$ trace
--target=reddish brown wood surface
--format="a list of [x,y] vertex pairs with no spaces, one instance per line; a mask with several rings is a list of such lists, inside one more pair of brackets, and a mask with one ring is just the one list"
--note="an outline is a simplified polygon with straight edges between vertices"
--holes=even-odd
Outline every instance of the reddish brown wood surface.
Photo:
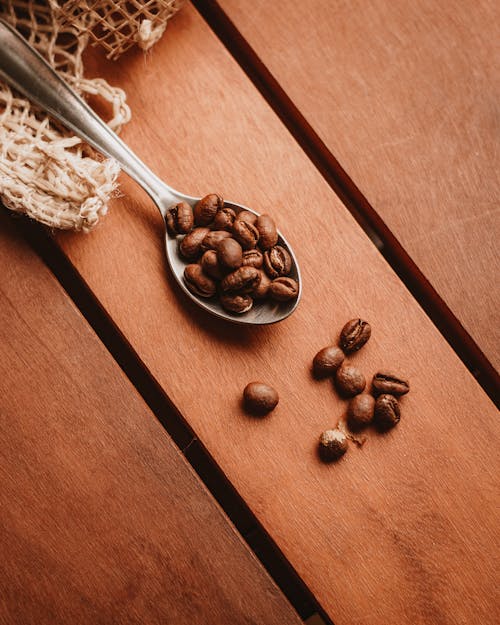
[[[212,320],[186,301],[168,274],[163,245],[163,222],[150,200],[123,176],[123,196],[115,201],[103,224],[89,236],[61,233],[56,239],[123,333],[337,625],[405,623],[419,624],[493,624],[498,620],[497,579],[493,558],[499,540],[495,505],[498,495],[498,415],[491,403],[255,89],[190,5],[171,22],[166,37],[146,56],[133,52],[115,65],[96,57],[91,69],[127,89],[134,117],[122,136],[171,185],[194,195],[218,189],[227,197],[273,214],[296,251],[303,271],[304,299],[290,319],[274,327],[243,329]],[[357,314],[373,323],[373,339],[353,359],[369,377],[380,367],[389,367],[409,377],[412,390],[404,400],[400,427],[384,437],[371,434],[363,449],[352,448],[337,466],[323,466],[316,457],[316,440],[323,429],[334,425],[345,409],[328,382],[317,383],[308,372],[315,351],[334,340],[343,323]],[[240,398],[243,387],[254,378],[274,384],[282,397],[276,412],[267,419],[251,419],[241,411]]]
[[243,0],[219,0],[222,7],[357,186],[380,215],[494,366],[500,367],[499,290],[494,278],[500,264],[498,241],[500,236],[499,201],[499,110],[500,91],[499,4],[491,0],[469,3],[456,0],[450,2],[373,0],[366,1],[325,0],[272,2],[261,0],[249,4]]
[[15,236],[4,214],[0,214],[0,480],[0,621],[1,625],[112,624],[184,623],[188,625],[248,623],[298,624],[300,620],[226,520],[161,427],[41,261]]

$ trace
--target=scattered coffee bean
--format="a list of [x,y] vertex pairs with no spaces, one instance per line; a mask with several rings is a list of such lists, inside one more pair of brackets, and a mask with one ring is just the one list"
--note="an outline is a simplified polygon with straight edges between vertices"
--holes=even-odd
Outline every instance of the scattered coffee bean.
[[270,249],[278,243],[278,234],[274,220],[268,214],[263,214],[258,217],[255,225],[259,233],[259,246],[264,250]]
[[223,208],[224,202],[222,197],[216,194],[208,194],[196,203],[194,209],[194,221],[197,226],[205,226],[211,223],[214,219],[217,213],[217,211]]
[[340,337],[340,345],[345,353],[351,353],[359,350],[368,340],[371,334],[371,328],[369,324],[361,319],[353,319],[346,323],[341,332]]
[[170,235],[175,236],[179,234],[186,234],[191,231],[194,225],[194,220],[193,211],[190,205],[185,202],[181,202],[167,210],[166,219],[167,229]]
[[349,428],[355,431],[367,426],[372,422],[374,416],[375,400],[372,396],[366,393],[362,393],[352,398],[349,404],[347,413],[348,417],[348,422]]
[[243,253],[241,245],[231,237],[223,240],[218,244],[217,253],[218,260],[221,266],[230,270],[238,269],[242,265],[243,259]]
[[247,267],[241,267],[233,272],[224,277],[221,283],[221,290],[225,292],[251,293],[259,283],[260,279],[259,270],[253,267],[245,266]]
[[216,284],[212,279],[204,274],[201,266],[197,264],[190,264],[185,267],[184,274],[184,280],[188,289],[194,294],[204,298],[212,297],[216,291]]
[[344,360],[344,354],[342,350],[336,346],[328,346],[319,351],[313,359],[313,371],[316,377],[323,377],[332,376],[342,364]]
[[264,299],[267,297],[271,283],[270,279],[264,271],[258,269],[260,280],[259,282],[252,292],[252,296],[256,299]]
[[279,402],[279,397],[277,391],[272,387],[266,384],[259,382],[252,382],[245,387],[243,395],[244,399],[244,404],[247,410],[252,413],[261,415],[266,414],[273,410]]
[[220,301],[224,309],[230,312],[236,313],[240,314],[248,312],[253,306],[253,301],[251,296],[246,294],[225,294],[220,296]]
[[241,210],[237,215],[235,220],[244,221],[253,225],[256,223],[258,216],[250,211],[246,210]]
[[180,243],[179,250],[183,257],[189,260],[193,260],[197,259],[201,252],[201,246],[205,236],[209,233],[209,229],[205,227],[201,228],[195,228],[184,237]]
[[239,242],[244,250],[255,248],[259,238],[259,234],[257,228],[252,224],[242,220],[235,220],[232,230],[233,237]]
[[344,363],[337,371],[335,377],[335,385],[339,393],[344,396],[351,397],[360,393],[363,391],[366,385],[366,381],[364,375],[355,367]]
[[207,233],[203,240],[201,244],[201,250],[204,251],[211,249],[217,250],[218,247],[221,241],[228,238],[231,238],[231,233],[224,230],[212,230]]
[[382,394],[377,397],[375,404],[374,419],[376,425],[379,430],[384,431],[394,427],[400,420],[400,409],[398,401],[393,395],[387,394]]
[[217,252],[214,250],[207,250],[203,255],[200,262],[203,269],[204,273],[210,277],[215,280],[220,280],[224,277],[225,273],[219,264],[217,256]]
[[273,299],[279,302],[282,302],[294,299],[298,296],[299,288],[298,283],[294,279],[287,277],[281,277],[272,281],[269,289],[269,293]]
[[329,462],[337,460],[346,453],[348,446],[347,437],[341,430],[337,429],[327,430],[322,433],[319,440],[319,453],[322,460],[326,462]]
[[244,252],[243,255],[243,263],[242,261],[243,266],[252,266],[259,269],[263,266],[263,255],[261,251],[257,249],[252,249]]
[[264,252],[264,267],[268,275],[273,279],[288,275],[291,269],[292,261],[290,254],[284,247],[277,245]]
[[373,376],[372,385],[372,391],[374,395],[387,394],[398,396],[404,395],[409,392],[409,382],[406,380],[394,374],[385,372],[378,372]]
[[212,226],[215,230],[224,230],[231,231],[236,217],[236,213],[233,209],[226,207],[218,210],[214,219]]

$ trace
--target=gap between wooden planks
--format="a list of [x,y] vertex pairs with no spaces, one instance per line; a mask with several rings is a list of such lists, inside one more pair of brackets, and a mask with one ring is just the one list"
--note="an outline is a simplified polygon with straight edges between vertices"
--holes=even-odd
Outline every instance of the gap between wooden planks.
[[222,0],[218,2],[338,161],[399,240],[496,369],[499,364],[499,326],[500,292],[493,277],[500,262],[497,241],[500,235],[498,207],[498,103],[500,83],[496,69],[500,55],[498,44],[498,3],[486,0],[471,5],[455,1],[439,5],[431,0],[416,3],[373,0],[364,3],[339,0],[314,0],[306,4],[287,0],[280,4],[259,0],[250,7],[241,0]]
[[[244,499],[336,623],[494,623],[496,577],[489,556],[498,532],[495,511],[498,422],[493,406],[294,141],[192,7],[188,5],[170,25],[167,35],[148,56],[131,52],[118,64],[108,64],[95,55],[90,72],[104,75],[127,90],[135,117],[122,136],[172,186],[196,195],[213,190],[274,215],[298,253],[304,276],[304,299],[293,317],[278,326],[251,330],[228,326],[206,317],[180,295],[169,275],[164,257],[162,220],[144,194],[123,177],[123,193],[101,227],[89,236],[61,234],[56,239],[93,292]],[[409,376],[413,390],[404,401],[402,425],[386,437],[372,436],[362,450],[353,449],[336,467],[323,466],[316,458],[316,438],[323,429],[334,425],[345,408],[327,383],[313,382],[307,369],[316,350],[333,340],[344,322],[357,314],[369,319],[375,330],[369,345],[353,359],[369,376],[384,365]],[[273,383],[281,393],[281,403],[272,418],[256,421],[242,414],[239,402],[242,387],[256,377]]]
[[301,622],[188,467],[168,437],[45,266],[21,240],[3,211],[0,215],[0,475],[0,623],[75,624],[144,623],[227,624],[252,622],[287,625]]

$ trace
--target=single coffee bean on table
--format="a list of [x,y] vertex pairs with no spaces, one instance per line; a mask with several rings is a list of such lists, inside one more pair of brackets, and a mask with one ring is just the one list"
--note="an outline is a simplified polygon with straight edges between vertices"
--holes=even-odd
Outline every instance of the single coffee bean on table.
[[253,304],[253,300],[251,296],[247,294],[224,294],[220,296],[220,301],[222,306],[226,311],[241,314],[248,312],[252,308]]
[[246,409],[253,414],[262,415],[269,413],[275,408],[279,401],[279,396],[277,392],[273,387],[261,382],[250,382],[245,388],[243,394],[244,404]]
[[396,396],[400,396],[408,393],[410,389],[408,380],[392,373],[387,372],[379,372],[374,375],[372,381],[372,391],[374,395],[384,394],[388,394]]
[[375,401],[374,422],[377,428],[381,431],[385,431],[395,426],[400,420],[400,407],[397,398],[389,394],[380,394]]
[[198,264],[190,264],[185,267],[184,274],[184,280],[188,289],[194,294],[204,298],[210,298],[216,293],[216,284],[212,279],[204,274],[202,267]]
[[196,203],[194,207],[194,221],[197,226],[206,226],[213,221],[218,211],[222,209],[224,205],[224,200],[220,195],[211,193],[205,196]]
[[348,420],[347,422],[350,429],[356,431],[368,426],[368,425],[372,423],[374,417],[375,399],[370,395],[366,393],[361,393],[352,398],[349,403],[347,412]]
[[268,214],[262,214],[256,219],[255,225],[259,234],[259,247],[264,250],[270,249],[278,243],[278,232],[274,221]]
[[345,357],[343,352],[338,346],[329,346],[320,350],[315,356],[313,360],[313,372],[316,377],[326,377],[334,375],[334,374],[343,362]]
[[366,381],[364,376],[359,369],[351,365],[345,363],[340,366],[335,375],[335,386],[337,390],[342,396],[351,397],[360,393],[365,389]]
[[371,327],[368,322],[364,321],[361,319],[352,319],[346,323],[341,332],[340,337],[340,345],[344,352],[348,354],[357,351],[363,347],[369,339],[371,335]]
[[199,228],[195,228],[184,237],[180,243],[179,248],[180,254],[185,258],[189,260],[195,260],[200,256],[202,248],[201,248],[203,240],[210,231],[207,227],[200,227]]
[[217,257],[219,262],[222,267],[231,270],[237,269],[242,265],[243,259],[243,253],[241,245],[238,242],[231,238],[221,240],[217,247]]
[[348,448],[348,443],[346,435],[339,429],[330,429],[332,430],[327,430],[322,433],[319,440],[319,453],[322,460],[326,462],[336,461],[345,454]]
[[190,205],[185,202],[181,202],[168,209],[166,216],[166,223],[168,232],[171,236],[175,236],[179,234],[186,234],[191,231],[194,225],[194,218],[193,211]]

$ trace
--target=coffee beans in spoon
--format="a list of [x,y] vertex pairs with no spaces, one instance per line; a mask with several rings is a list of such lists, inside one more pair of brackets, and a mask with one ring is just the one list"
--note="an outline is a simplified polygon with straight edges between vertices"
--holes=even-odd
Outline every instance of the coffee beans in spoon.
[[203,197],[192,207],[184,201],[169,208],[165,217],[169,234],[179,239],[179,255],[189,263],[184,269],[184,281],[188,289],[195,295],[205,298],[217,297],[224,310],[237,314],[248,312],[255,305],[261,306],[270,301],[274,307],[297,298],[300,290],[298,282],[290,276],[293,268],[292,257],[285,247],[278,244],[279,238],[277,227],[272,217],[266,214],[258,216],[247,209],[237,212],[224,204],[223,198],[219,194],[212,193]]

